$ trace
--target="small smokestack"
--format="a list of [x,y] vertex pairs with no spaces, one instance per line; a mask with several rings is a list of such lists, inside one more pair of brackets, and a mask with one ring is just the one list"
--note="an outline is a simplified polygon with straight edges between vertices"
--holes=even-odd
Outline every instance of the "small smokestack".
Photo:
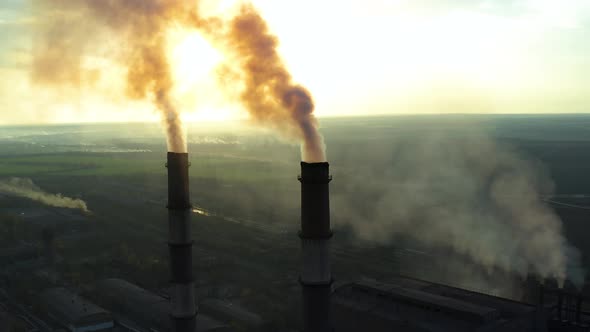
[[54,230],[50,227],[43,228],[41,233],[42,237],[43,245],[44,255],[50,265],[54,265],[55,261],[56,252],[55,247],[55,234]]
[[314,163],[301,162],[301,174],[299,178],[301,185],[301,229],[300,234],[302,249],[302,268],[300,280],[302,286],[303,306],[303,324],[305,332],[325,332],[332,331],[330,313],[330,302],[332,279],[329,258],[329,243],[332,233],[330,226],[329,183],[332,179],[329,173],[329,166],[328,162]]
[[176,332],[195,332],[197,309],[195,302],[194,280],[192,270],[192,246],[190,222],[191,210],[189,187],[189,175],[188,170],[189,162],[187,153],[180,153],[168,152],[167,157],[168,179],[168,197],[169,223],[169,243],[172,291],[170,295],[171,305],[172,330]]

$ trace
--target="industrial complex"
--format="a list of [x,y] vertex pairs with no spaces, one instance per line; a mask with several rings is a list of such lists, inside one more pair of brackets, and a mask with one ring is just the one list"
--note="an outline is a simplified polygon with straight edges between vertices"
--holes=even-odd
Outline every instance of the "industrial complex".
[[[587,292],[576,288],[568,282],[561,288],[553,281],[540,280],[532,275],[519,286],[518,297],[510,299],[484,292],[475,291],[411,277],[389,276],[380,280],[368,278],[345,280],[334,279],[334,258],[352,254],[333,248],[333,235],[331,226],[329,184],[332,179],[327,162],[317,163],[301,162],[301,172],[298,179],[301,184],[300,227],[299,232],[300,266],[285,273],[285,280],[275,280],[266,287],[282,287],[294,292],[284,298],[298,294],[299,309],[292,310],[298,316],[299,326],[294,329],[277,328],[271,321],[241,301],[242,296],[256,297],[256,289],[243,288],[237,291],[231,290],[231,285],[220,285],[200,276],[209,272],[205,265],[192,265],[195,259],[214,265],[224,253],[203,250],[192,238],[191,205],[188,180],[189,154],[168,153],[168,202],[167,273],[170,277],[166,287],[145,286],[135,280],[120,277],[120,271],[109,277],[95,280],[89,275],[79,275],[67,266],[92,266],[92,261],[112,258],[99,256],[69,262],[61,256],[58,249],[70,241],[82,243],[94,230],[85,226],[74,227],[66,235],[58,222],[43,226],[35,243],[21,241],[12,247],[0,250],[0,258],[6,268],[1,271],[0,314],[0,331],[52,332],[57,331],[80,332],[150,332],[299,331],[307,332],[398,331],[421,332],[467,331],[529,332],[590,331],[590,302]],[[19,284],[21,274],[43,288],[39,292],[20,288],[31,301],[23,304],[16,300],[12,286]],[[238,262],[243,271],[231,267],[236,275],[260,271],[259,265],[249,262]],[[413,258],[427,257],[427,261],[415,263],[417,270],[432,271],[427,265],[438,258],[414,251]],[[126,252],[124,246],[120,257],[113,258],[112,266],[141,259]],[[160,266],[156,258],[150,263]]]
[[43,308],[47,318],[56,325],[67,329],[73,332],[91,331],[95,332],[111,331],[114,327],[114,320],[110,312],[63,288],[52,288],[44,291],[40,296],[39,301]]

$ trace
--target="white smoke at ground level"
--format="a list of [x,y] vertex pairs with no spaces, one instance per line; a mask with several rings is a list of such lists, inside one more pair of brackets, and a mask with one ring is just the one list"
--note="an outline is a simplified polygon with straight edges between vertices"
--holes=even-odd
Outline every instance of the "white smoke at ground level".
[[46,192],[33,183],[32,179],[24,178],[10,178],[8,179],[0,180],[0,193],[8,195],[30,199],[50,206],[63,208],[78,209],[84,212],[88,212],[87,204],[83,200],[64,196],[58,193],[54,194]]
[[[543,277],[561,280],[569,278],[578,283],[583,280],[578,251],[569,244],[564,234],[561,220],[542,199],[553,193],[553,183],[542,165],[480,133],[465,137],[457,137],[449,133],[427,133],[368,146],[349,147],[350,156],[338,156],[337,164],[351,167],[342,181],[334,181],[332,198],[334,222],[351,227],[360,239],[389,243],[397,236],[407,236],[433,248],[449,248],[459,254],[469,256],[474,262],[492,271],[498,268],[524,277],[530,273]],[[358,159],[371,161],[359,164]]]

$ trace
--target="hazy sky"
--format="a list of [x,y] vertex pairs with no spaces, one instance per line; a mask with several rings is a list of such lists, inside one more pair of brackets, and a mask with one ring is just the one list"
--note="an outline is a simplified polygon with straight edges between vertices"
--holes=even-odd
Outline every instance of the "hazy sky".
[[[590,111],[590,0],[253,0],[281,40],[281,53],[297,81],[310,89],[315,98],[319,116],[422,113],[569,113]],[[124,87],[115,69],[103,73],[98,86],[50,90],[30,83],[28,67],[33,47],[32,36],[36,28],[36,19],[29,9],[30,0],[0,0],[0,124],[146,120],[158,118],[150,103],[131,102],[113,92]],[[177,80],[177,96],[187,119],[226,119],[240,116],[241,110],[216,89],[215,68],[221,56],[194,32],[176,31],[171,33],[170,53]],[[234,1],[207,1],[227,6]]]

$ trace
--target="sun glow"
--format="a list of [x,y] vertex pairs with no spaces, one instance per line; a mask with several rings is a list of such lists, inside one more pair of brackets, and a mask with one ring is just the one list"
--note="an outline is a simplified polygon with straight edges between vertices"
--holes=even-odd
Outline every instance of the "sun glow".
[[238,112],[219,87],[218,72],[219,65],[223,60],[223,55],[219,52],[204,38],[197,31],[174,29],[169,32],[170,58],[175,84],[175,98],[182,109],[182,119],[188,122],[212,121],[216,122],[235,119]]
[[[299,0],[295,2],[268,0],[199,0],[199,9],[207,17],[219,16],[222,20],[231,20],[244,1],[253,2],[267,21],[271,30],[279,39],[279,51],[296,82],[302,84],[313,94],[317,116],[330,116],[376,114],[469,112],[518,113],[588,112],[590,76],[586,74],[590,64],[587,39],[590,29],[586,23],[590,17],[590,0],[456,1],[366,0]],[[0,11],[0,46],[0,77],[0,108],[6,109],[0,123],[32,123],[158,121],[160,117],[149,96],[143,100],[130,100],[127,94],[127,67],[120,59],[122,39],[106,34],[91,46],[75,31],[68,54],[73,55],[82,50],[81,58],[68,62],[73,72],[80,68],[80,79],[53,86],[38,84],[32,80],[31,69],[40,32],[42,16],[34,17],[24,8],[19,11]],[[171,99],[188,122],[243,120],[245,112],[239,102],[241,90],[240,78],[220,70],[220,63],[233,63],[197,31],[178,25],[166,31],[167,60],[172,70],[173,88]],[[55,79],[63,75],[58,70]]]
[[214,49],[198,32],[191,31],[173,30],[170,35],[170,43],[173,45],[171,59],[175,77],[178,87],[181,91],[188,89],[193,85],[209,80],[222,58],[221,54]]

